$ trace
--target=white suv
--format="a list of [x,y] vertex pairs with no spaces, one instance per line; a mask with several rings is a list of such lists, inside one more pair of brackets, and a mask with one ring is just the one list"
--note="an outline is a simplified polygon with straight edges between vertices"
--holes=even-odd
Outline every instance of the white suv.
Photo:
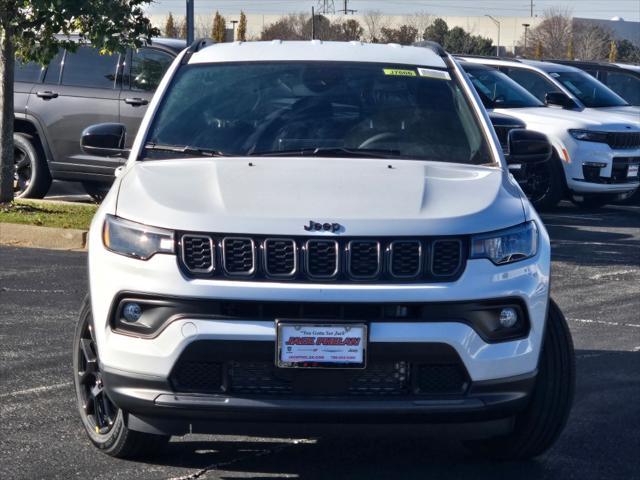
[[[487,115],[466,75],[442,49],[356,43],[270,42],[215,44],[199,41],[181,54],[170,68],[149,107],[125,166],[94,218],[89,237],[89,295],[83,305],[75,336],[74,375],[80,415],[92,443],[111,456],[129,457],[155,451],[172,435],[201,432],[275,433],[330,425],[415,424],[446,423],[460,433],[465,426],[468,447],[493,457],[522,458],[539,455],[553,444],[566,423],[575,387],[572,340],[562,313],[549,297],[550,243],[544,225],[509,172]],[[123,147],[124,126],[102,123],[83,132],[82,147],[93,154],[114,155]],[[548,159],[552,148],[541,133],[513,129],[509,135],[511,156],[523,162]]]
[[[523,188],[536,208],[543,209],[554,207],[563,197],[568,196],[579,206],[591,208],[601,206],[613,200],[630,196],[639,187],[640,141],[640,127],[619,116],[610,114],[606,115],[555,108],[546,108],[544,104],[498,69],[467,61],[461,61],[462,66],[469,76],[485,107],[491,111],[511,116],[523,122],[527,129],[541,132],[547,135],[554,148],[552,161],[531,165],[525,165],[526,174],[521,175]],[[618,145],[619,139],[636,136],[639,144]]]

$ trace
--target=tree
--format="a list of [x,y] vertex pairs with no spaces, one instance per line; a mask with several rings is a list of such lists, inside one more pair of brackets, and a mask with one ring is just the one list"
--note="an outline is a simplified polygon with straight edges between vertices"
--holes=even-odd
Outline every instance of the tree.
[[385,43],[397,43],[403,45],[409,45],[415,42],[419,33],[416,28],[408,25],[403,25],[396,29],[385,27],[381,28],[381,40]]
[[70,40],[71,33],[77,33],[81,41],[89,41],[104,53],[123,51],[129,46],[140,47],[152,37],[159,35],[160,31],[152,26],[150,20],[145,17],[143,7],[149,4],[151,0],[93,0],[89,1],[67,0],[0,0],[0,107],[2,111],[0,119],[0,203],[10,202],[13,198],[14,152],[13,138],[14,128],[14,108],[13,99],[14,63],[16,58],[24,62],[33,61],[45,64],[53,58],[61,47],[73,51],[77,49],[78,43]]
[[449,31],[448,25],[444,20],[440,18],[436,18],[424,31],[423,36],[423,40],[427,40],[436,42],[440,44],[440,45],[444,45],[446,37]]
[[569,40],[568,46],[567,47],[567,51],[566,55],[567,59],[572,60],[575,58],[574,50],[573,35]]
[[[531,56],[532,52],[537,59],[538,45],[540,44],[545,46],[545,53],[548,58],[555,58],[560,59],[565,58],[568,49],[568,45],[573,33],[572,22],[572,17],[569,11],[556,8],[545,11],[544,16],[544,20],[536,27],[529,30],[528,37],[528,48],[533,51],[525,52],[525,56]],[[578,40],[574,37],[574,46]]]
[[443,46],[446,50],[452,53],[478,55],[490,55],[494,50],[493,44],[491,39],[485,38],[480,36],[472,35],[460,27],[454,27],[446,34]]
[[304,38],[302,32],[308,20],[308,16],[304,14],[290,14],[287,16],[281,18],[275,22],[266,26],[261,33],[261,40],[274,40],[278,39],[283,40],[300,40]]
[[617,61],[625,63],[633,63],[635,64],[640,63],[640,47],[635,46],[633,43],[626,39],[616,42],[617,56]]
[[188,30],[186,18],[182,18],[179,25],[179,29],[177,37],[183,39],[187,39],[188,33],[187,29]]
[[178,35],[178,28],[177,28],[175,23],[174,18],[171,12],[169,12],[169,14],[166,20],[164,30],[164,35],[167,37],[172,38],[176,38]]
[[617,46],[616,42],[612,40],[610,43],[609,62],[614,63],[617,61],[618,53]]
[[601,27],[590,23],[575,20],[573,27],[574,47],[576,58],[583,60],[602,60],[608,57],[610,49],[610,45],[612,40],[610,33]]
[[211,35],[212,39],[216,42],[221,43],[225,42],[226,38],[226,21],[224,17],[220,15],[219,11],[216,11],[213,22],[212,30]]
[[541,41],[536,42],[534,58],[537,60],[542,60],[543,56],[543,46]]
[[237,40],[242,41],[246,41],[247,25],[247,19],[245,13],[241,10],[240,17],[240,18],[237,31]]
[[350,19],[340,24],[336,25],[336,36],[335,40],[346,41],[360,41],[364,33],[364,29],[359,22],[353,19]]
[[380,10],[370,10],[365,12],[363,16],[363,20],[366,26],[367,40],[372,43],[376,43],[380,41],[381,35],[381,29],[386,26],[387,22],[386,18]]

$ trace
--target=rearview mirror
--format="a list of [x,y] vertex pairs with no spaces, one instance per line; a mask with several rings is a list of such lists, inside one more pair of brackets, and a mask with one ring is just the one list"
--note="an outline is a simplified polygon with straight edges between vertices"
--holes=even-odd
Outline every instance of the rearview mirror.
[[545,134],[529,130],[521,129],[512,129],[508,134],[509,158],[509,163],[526,163],[543,162],[549,160],[552,154],[552,147]]
[[575,102],[569,96],[562,92],[547,92],[545,95],[545,104],[548,106],[559,106],[563,108],[570,109],[576,108],[577,106]]
[[113,156],[124,156],[128,155],[129,151],[125,149],[126,127],[118,123],[103,123],[90,126],[83,130],[80,142],[81,148],[84,153],[91,155],[112,157]]

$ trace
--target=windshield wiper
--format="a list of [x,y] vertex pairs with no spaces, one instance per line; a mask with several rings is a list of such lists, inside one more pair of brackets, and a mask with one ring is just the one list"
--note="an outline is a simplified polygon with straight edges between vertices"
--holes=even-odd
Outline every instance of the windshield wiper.
[[203,156],[212,157],[229,156],[225,153],[217,150],[196,147],[173,145],[158,144],[150,142],[144,145],[145,150],[160,151],[178,153],[193,156]]
[[350,157],[387,158],[396,158],[401,155],[399,150],[383,149],[355,149],[340,147],[320,147],[316,148],[307,148],[276,151],[254,152],[250,153],[249,156],[314,156],[345,157]]

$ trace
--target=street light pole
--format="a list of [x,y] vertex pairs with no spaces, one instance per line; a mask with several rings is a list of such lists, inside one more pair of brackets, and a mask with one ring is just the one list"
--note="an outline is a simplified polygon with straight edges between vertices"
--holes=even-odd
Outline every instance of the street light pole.
[[187,45],[191,45],[194,41],[194,0],[186,0],[186,13],[187,35]]
[[486,14],[485,16],[491,19],[497,27],[498,29],[497,45],[496,50],[496,56],[500,56],[500,35],[501,25],[499,21],[497,19],[490,15]]
[[237,20],[231,20],[230,23],[232,24],[233,40],[234,42],[236,39],[236,24],[240,22]]
[[524,28],[524,53],[526,56],[527,46],[527,37],[528,29],[530,26],[531,25],[527,23],[523,23],[522,25]]

